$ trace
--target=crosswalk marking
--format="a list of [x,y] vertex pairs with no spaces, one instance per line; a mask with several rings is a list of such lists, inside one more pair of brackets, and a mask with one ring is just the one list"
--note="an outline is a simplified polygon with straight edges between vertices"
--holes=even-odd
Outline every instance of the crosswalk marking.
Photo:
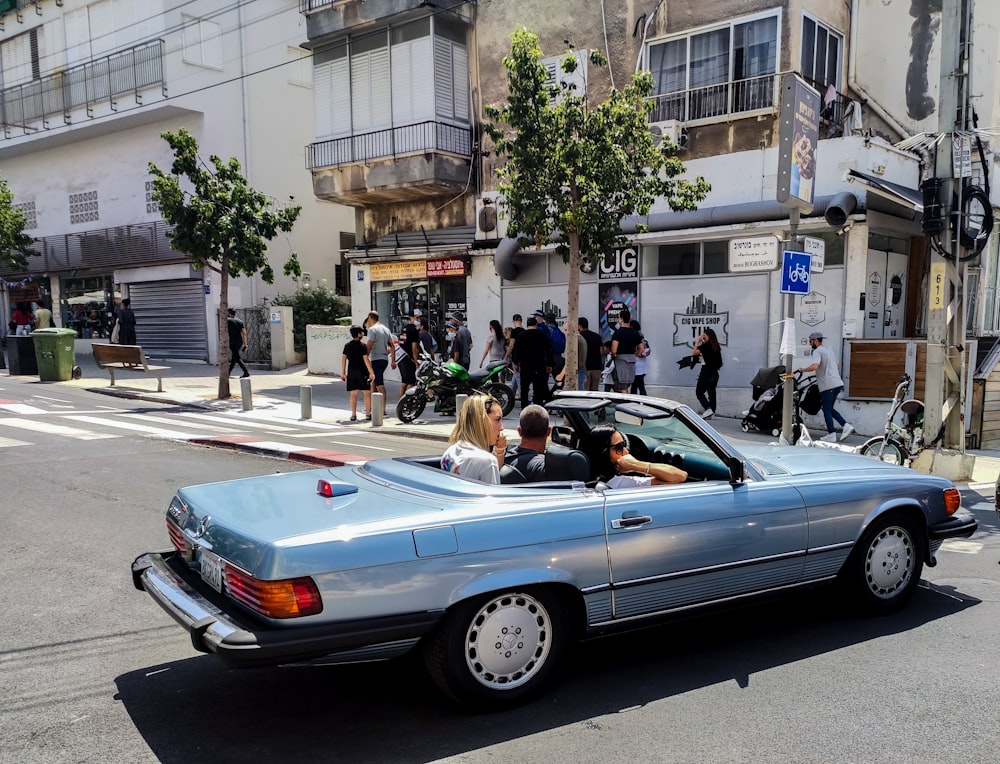
[[0,419],[0,425],[28,430],[41,433],[59,435],[84,440],[93,440],[115,438],[120,436],[116,434],[98,433],[58,424],[48,421],[13,419]]
[[37,408],[28,404],[6,402],[4,403],[0,403],[0,410],[6,411],[17,414],[26,415],[30,415],[46,413],[44,409]]
[[177,416],[225,424],[230,426],[235,425],[246,427],[252,427],[261,430],[279,432],[290,432],[294,430],[294,427],[269,424],[253,421],[254,422],[235,421],[231,418],[221,415],[207,414],[196,412],[178,412]]
[[33,444],[26,442],[13,439],[4,438],[0,437],[0,448],[12,447],[25,446],[29,446]]
[[104,427],[111,427],[144,433],[156,437],[183,440],[192,439],[194,435],[186,432],[161,428],[156,428],[112,418],[102,418],[86,416],[69,416],[65,418],[97,425]]
[[[185,422],[183,426],[203,430],[209,430],[221,433],[232,433],[240,431],[240,428],[225,427],[221,427],[217,424]],[[172,425],[176,426],[177,423],[175,419],[146,414],[128,413],[123,415],[131,419],[138,419],[155,423]]]

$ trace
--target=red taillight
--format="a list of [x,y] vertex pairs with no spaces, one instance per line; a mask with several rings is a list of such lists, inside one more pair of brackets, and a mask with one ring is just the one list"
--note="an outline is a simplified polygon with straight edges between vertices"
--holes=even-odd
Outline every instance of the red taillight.
[[191,543],[176,524],[169,519],[166,522],[169,537],[173,546],[185,561],[190,562],[193,558],[193,551]]
[[961,494],[957,488],[952,487],[952,488],[945,489],[943,493],[944,499],[945,510],[948,515],[954,514],[961,507]]
[[329,499],[333,497],[333,491],[331,483],[323,479],[318,480],[317,490],[318,494]]
[[311,578],[305,577],[275,581],[261,581],[227,563],[225,568],[226,590],[231,597],[264,616],[272,618],[293,618],[314,615],[322,612],[322,601],[316,585]]

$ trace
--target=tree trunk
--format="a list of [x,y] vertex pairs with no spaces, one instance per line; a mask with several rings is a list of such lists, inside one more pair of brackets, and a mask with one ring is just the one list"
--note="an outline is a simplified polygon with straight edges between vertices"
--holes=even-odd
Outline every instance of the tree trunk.
[[229,256],[226,252],[221,259],[221,271],[220,302],[218,312],[219,379],[218,390],[218,396],[220,400],[227,399],[231,396],[230,389],[229,370],[230,354],[228,324],[228,290],[229,268]]
[[566,368],[566,374],[564,380],[564,389],[569,390],[578,390],[578,328],[580,283],[582,259],[579,234],[569,233],[568,238],[570,248],[567,305],[567,316],[564,330],[566,337],[566,350],[565,354]]

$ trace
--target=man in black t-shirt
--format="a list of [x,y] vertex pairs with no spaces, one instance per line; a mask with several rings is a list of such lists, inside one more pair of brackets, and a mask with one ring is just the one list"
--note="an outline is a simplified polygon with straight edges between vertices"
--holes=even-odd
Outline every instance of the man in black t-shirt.
[[521,440],[518,445],[507,449],[505,456],[505,464],[517,471],[501,469],[501,483],[527,482],[540,482],[546,480],[544,453],[551,430],[548,413],[542,406],[530,405],[521,410],[518,429]]
[[636,351],[642,340],[639,332],[630,326],[631,317],[629,309],[621,309],[620,314],[620,324],[612,336],[612,356],[615,360],[615,370],[617,378],[616,387],[617,392],[627,392],[635,378]]
[[420,309],[415,309],[410,321],[404,328],[400,336],[396,357],[401,383],[399,398],[403,397],[408,387],[416,384],[416,372],[419,363],[420,343],[420,332],[417,325],[422,315]]
[[543,404],[548,400],[549,390],[547,381],[552,365],[551,351],[548,338],[538,327],[537,319],[533,316],[527,319],[527,328],[520,336],[514,349],[512,357],[516,369],[520,374],[520,395],[522,408],[528,407],[529,402],[528,389],[532,388],[534,404]]
[[247,332],[244,323],[236,317],[235,309],[229,308],[227,312],[227,319],[229,346],[231,358],[229,369],[229,375],[238,364],[243,372],[241,379],[250,376],[248,368],[242,360],[240,353],[248,349],[248,341]]
[[578,317],[578,330],[587,347],[585,366],[586,375],[584,389],[594,391],[599,389],[603,367],[602,344],[601,336],[593,331],[589,330],[589,320],[585,317]]

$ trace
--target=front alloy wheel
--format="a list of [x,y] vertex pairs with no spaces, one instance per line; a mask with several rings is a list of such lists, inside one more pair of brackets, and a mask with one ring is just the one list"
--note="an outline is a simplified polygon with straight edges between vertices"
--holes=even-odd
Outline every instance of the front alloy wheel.
[[406,395],[399,399],[396,409],[397,418],[404,423],[409,423],[417,419],[423,412],[426,405],[426,395],[421,392],[416,394]]
[[566,640],[566,620],[562,603],[553,595],[545,593],[506,592],[487,596],[458,606],[430,637],[425,655],[428,668],[433,678],[445,693],[461,703],[481,708],[510,706],[523,701],[538,691],[559,660]]
[[923,564],[922,541],[913,519],[900,515],[876,518],[867,530],[853,552],[845,569],[846,579],[857,591],[865,608],[877,612],[885,612],[902,606],[913,594],[919,582]]

